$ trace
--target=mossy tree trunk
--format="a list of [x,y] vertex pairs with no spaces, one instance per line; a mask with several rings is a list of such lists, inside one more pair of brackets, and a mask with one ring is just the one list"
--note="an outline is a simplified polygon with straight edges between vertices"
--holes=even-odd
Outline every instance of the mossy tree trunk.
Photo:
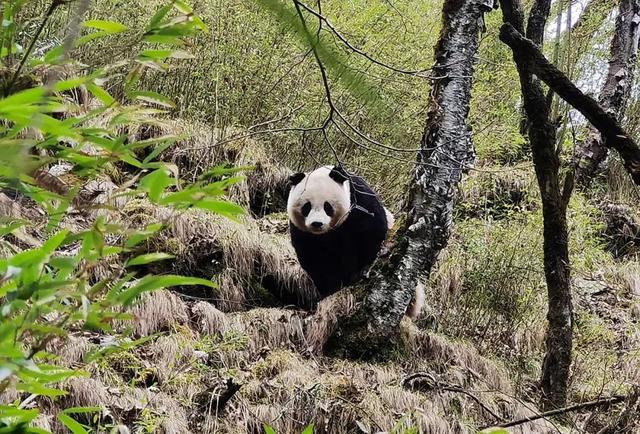
[[443,23],[439,41],[435,48],[435,64],[432,70],[433,86],[430,96],[427,121],[405,205],[406,216],[396,223],[397,229],[389,256],[378,261],[373,267],[361,293],[362,299],[354,315],[340,322],[337,330],[328,342],[329,349],[353,357],[377,356],[392,348],[399,337],[399,324],[410,302],[418,281],[428,275],[440,252],[447,245],[452,223],[453,196],[457,185],[475,157],[470,130],[466,122],[470,104],[473,70],[483,23],[483,14],[492,9],[493,0],[445,0],[443,10]]
[[[566,402],[567,388],[571,362],[573,318],[566,210],[573,185],[573,176],[569,175],[562,186],[560,174],[560,158],[556,148],[556,127],[550,120],[550,104],[537,77],[533,74],[527,53],[512,48],[514,60],[519,74],[524,106],[530,127],[528,132],[543,208],[544,265],[548,296],[548,326],[541,384],[543,393],[542,406],[546,409],[563,406]],[[526,33],[532,44],[542,45],[544,28],[551,0],[535,0]],[[504,22],[509,24],[521,34],[525,35],[524,14],[520,0],[501,0]]]
[[[640,35],[640,0],[620,0],[618,14],[615,25],[615,29],[610,48],[610,56],[608,72],[599,97],[599,104],[619,121],[620,121],[624,113],[624,109],[630,92],[634,74]],[[576,151],[577,157],[576,180],[579,185],[588,186],[599,166],[607,156],[608,150],[600,133],[595,127],[589,126],[586,139],[578,143]]]

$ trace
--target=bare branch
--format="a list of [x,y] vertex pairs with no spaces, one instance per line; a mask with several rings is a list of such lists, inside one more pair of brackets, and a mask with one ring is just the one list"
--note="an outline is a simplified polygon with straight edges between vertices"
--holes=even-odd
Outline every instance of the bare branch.
[[492,427],[496,427],[505,428],[519,425],[543,418],[547,418],[575,411],[588,409],[596,407],[612,405],[623,401],[628,398],[625,396],[612,396],[610,397],[602,398],[584,403],[568,406],[537,414],[524,418],[496,425],[492,425],[480,428],[481,430]]
[[427,392],[431,391],[434,389],[451,392],[461,393],[467,396],[473,400],[496,420],[499,421],[505,422],[504,418],[495,413],[490,407],[482,402],[479,398],[469,391],[458,385],[453,385],[439,380],[429,373],[423,372],[419,372],[410,375],[403,380],[403,386],[412,390],[419,390]]
[[568,103],[583,114],[598,130],[604,138],[607,146],[616,149],[623,160],[624,165],[636,184],[640,185],[640,149],[635,142],[620,125],[612,114],[607,113],[597,101],[581,92],[566,76],[566,75],[549,62],[534,43],[526,38],[510,24],[506,23],[500,29],[500,39],[527,59],[527,64],[536,75],[548,85],[551,89]]
[[430,70],[430,68],[419,70],[407,70],[393,66],[378,60],[367,53],[356,47],[334,27],[328,19],[319,12],[298,0],[295,0],[295,4],[300,6],[316,17],[329,28],[334,35],[352,51],[364,57],[371,62],[378,65],[395,72],[407,75],[422,76],[425,72]]

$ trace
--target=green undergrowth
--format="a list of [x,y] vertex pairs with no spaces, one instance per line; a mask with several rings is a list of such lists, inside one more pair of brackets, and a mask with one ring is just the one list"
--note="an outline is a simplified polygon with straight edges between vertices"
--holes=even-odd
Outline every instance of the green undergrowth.
[[[462,184],[452,237],[432,276],[428,297],[428,310],[421,320],[422,325],[452,336],[471,341],[483,354],[502,359],[521,381],[537,378],[544,349],[545,319],[547,302],[543,263],[543,225],[541,209],[532,168],[521,167],[510,171],[479,171],[471,174]],[[628,290],[624,289],[634,268],[635,261],[616,261],[607,250],[602,235],[604,227],[601,210],[588,197],[575,192],[568,208],[569,246],[574,288],[576,319],[576,360],[573,386],[578,390],[596,390],[593,384],[607,384],[612,390],[633,378],[624,374],[614,381],[616,369],[624,369],[625,359],[634,354],[619,356],[614,343],[621,339],[632,340],[638,326],[619,327],[611,316],[602,316],[610,308],[628,321],[633,299],[614,306],[603,305],[598,313],[592,310],[600,301],[587,292],[579,283],[594,280],[629,299]]]

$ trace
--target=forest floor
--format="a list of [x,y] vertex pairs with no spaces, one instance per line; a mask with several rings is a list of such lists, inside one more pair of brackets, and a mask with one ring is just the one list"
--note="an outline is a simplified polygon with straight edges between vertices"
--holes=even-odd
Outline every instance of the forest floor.
[[[314,295],[312,285],[298,265],[288,239],[284,201],[288,170],[275,164],[257,142],[242,139],[222,147],[208,146],[215,142],[215,131],[182,122],[180,128],[192,129],[194,139],[180,141],[164,153],[164,160],[175,163],[184,177],[194,176],[213,164],[227,160],[237,165],[258,164],[245,180],[231,189],[230,197],[252,211],[239,222],[198,212],[173,213],[135,198],[119,196],[125,176],[117,169],[112,176],[82,186],[93,206],[79,208],[65,219],[63,226],[86,229],[99,216],[140,227],[158,220],[169,226],[149,243],[149,248],[173,254],[174,260],[154,263],[149,272],[195,275],[219,282],[215,293],[192,289],[162,290],[145,295],[130,311],[133,319],[118,326],[131,332],[127,338],[79,331],[64,341],[50,341],[49,348],[64,366],[81,367],[88,375],[68,381],[69,396],[56,399],[38,399],[37,404],[43,411],[39,425],[54,432],[64,432],[54,414],[68,406],[100,406],[105,409],[97,423],[103,430],[123,425],[135,432],[187,433],[191,432],[260,433],[266,423],[280,433],[300,433],[311,422],[317,433],[381,432],[470,433],[485,427],[538,414],[535,383],[543,354],[545,301],[538,253],[529,252],[541,245],[530,167],[499,177],[478,170],[464,182],[457,205],[459,225],[430,282],[426,310],[415,324],[406,318],[401,325],[407,350],[384,362],[365,362],[327,357],[319,351],[337,316],[353,310],[353,299],[347,289],[321,302],[314,312],[292,306],[309,304]],[[580,252],[574,274],[577,332],[570,402],[580,403],[606,396],[627,394],[640,380],[640,266],[635,256],[638,250],[637,215],[610,204],[611,213],[593,215],[592,199],[579,197],[572,206],[575,250]],[[596,432],[615,422],[624,405],[573,412],[560,419],[540,419],[511,428],[517,433]],[[25,250],[41,242],[45,214],[23,198],[0,195],[0,214],[29,219],[33,225],[16,232],[11,242],[0,245],[9,251]],[[130,133],[149,138],[172,131],[179,122],[169,121],[163,127],[145,128]],[[116,257],[101,266],[115,268],[124,266],[122,258]],[[65,167],[52,167],[50,171],[63,180]],[[594,231],[611,241],[593,243]],[[101,268],[92,269],[92,280],[100,280]],[[1,396],[3,403],[15,397],[15,391]],[[619,246],[617,259],[611,252],[611,246]],[[107,356],[91,362],[95,353]]]

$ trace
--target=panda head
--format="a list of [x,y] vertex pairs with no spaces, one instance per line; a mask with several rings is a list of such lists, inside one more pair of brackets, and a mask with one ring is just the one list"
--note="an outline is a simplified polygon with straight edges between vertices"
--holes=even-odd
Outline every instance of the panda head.
[[323,166],[307,174],[303,173],[296,173],[289,178],[292,185],[288,199],[287,210],[290,221],[300,230],[314,234],[323,234],[336,228],[345,221],[350,211],[351,203],[349,177],[341,167]]

